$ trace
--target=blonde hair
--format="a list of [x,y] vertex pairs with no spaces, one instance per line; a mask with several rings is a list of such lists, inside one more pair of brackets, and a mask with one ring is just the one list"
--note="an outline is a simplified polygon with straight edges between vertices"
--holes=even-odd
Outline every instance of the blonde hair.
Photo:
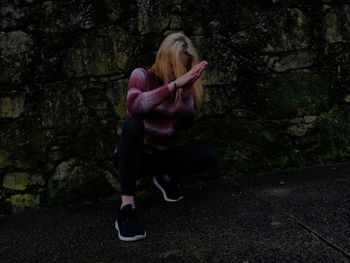
[[[165,38],[161,44],[156,56],[155,62],[149,70],[153,72],[162,79],[166,84],[180,77],[186,73],[190,69],[186,69],[182,63],[180,58],[180,54],[183,53],[187,54],[191,57],[190,68],[192,68],[199,63],[199,57],[197,51],[193,45],[190,39],[181,32],[177,32],[169,35]],[[191,91],[193,96],[194,104],[197,111],[201,108],[203,101],[203,90],[200,78],[192,85]],[[181,94],[181,89],[179,89],[176,95],[176,99],[179,99]]]

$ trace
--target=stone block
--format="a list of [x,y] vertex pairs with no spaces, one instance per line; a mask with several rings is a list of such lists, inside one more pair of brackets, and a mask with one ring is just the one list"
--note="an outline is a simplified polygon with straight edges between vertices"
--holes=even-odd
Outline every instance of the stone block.
[[72,158],[58,165],[53,175],[49,178],[47,191],[49,202],[53,203],[57,202],[61,203],[68,202],[80,201],[84,199],[90,199],[109,194],[116,190],[108,183],[107,178],[109,174],[105,171],[101,169],[80,160]]
[[346,94],[348,95],[345,95],[344,100],[345,102],[350,103],[350,94]]
[[41,166],[46,157],[46,146],[48,142],[47,139],[42,130],[39,129],[38,124],[34,121],[19,118],[18,121],[0,125],[0,166],[11,166],[20,170],[27,169],[35,169]]
[[269,57],[267,60],[267,67],[271,69],[276,72],[281,72],[298,69],[312,66],[314,64],[314,60],[316,57],[316,55],[312,53],[308,52],[299,52],[297,53],[288,55],[284,57]]
[[135,45],[135,40],[121,28],[117,26],[110,26],[110,27],[102,29],[97,34],[84,35],[76,40],[69,49],[63,61],[63,69],[66,75],[71,77],[88,76],[96,76],[118,74],[124,72],[130,62],[130,55],[134,53],[137,48]]
[[65,82],[51,83],[44,86],[41,97],[40,105],[41,111],[37,113],[40,114],[41,124],[44,128],[59,127],[77,127],[88,122],[88,111],[84,99],[82,92],[77,87],[82,83],[73,81],[67,81]]
[[17,31],[7,32],[0,32],[0,58],[1,56],[0,65],[0,84],[5,84],[11,83],[18,84],[29,81],[32,77],[31,74],[32,70],[31,65],[33,61],[34,55],[34,45],[33,41],[32,36],[22,31],[18,30]]
[[5,202],[9,205],[13,213],[22,212],[31,209],[38,209],[40,204],[40,197],[39,195],[29,194],[17,194],[9,197],[5,199]]
[[9,164],[10,164],[10,161],[8,160],[9,156],[9,153],[7,151],[1,150],[0,151],[0,169],[4,168],[5,167]]
[[334,92],[331,87],[331,83],[328,76],[321,72],[305,70],[286,72],[282,74],[274,74],[262,79],[248,88],[244,96],[241,96],[242,103],[246,105],[251,105],[253,111],[260,115],[262,119],[289,119],[318,114],[323,111],[327,110],[331,103],[330,96]]
[[30,175],[29,184],[28,184],[29,186],[44,187],[45,185],[45,179],[43,175],[38,173],[35,173]]
[[24,95],[21,95],[23,96],[12,98],[8,97],[4,97],[0,98],[0,118],[16,118],[20,116],[23,113],[24,109]]
[[[148,1],[139,0],[137,1],[138,13],[138,19],[137,17],[138,25],[138,31],[142,34],[148,34],[154,32],[162,32],[165,28],[170,27],[170,22],[172,22],[172,16],[173,15],[172,11],[178,9],[178,5],[172,3],[174,2],[168,0],[164,1],[156,0],[152,2]],[[173,21],[174,22],[173,26],[177,28],[181,21]],[[174,20],[179,20],[176,15]]]
[[323,27],[325,34],[325,38],[328,43],[345,42],[343,41],[350,42],[350,5],[340,5],[329,9],[324,17],[323,23]]
[[6,189],[18,190],[22,191],[26,189],[29,183],[30,174],[23,172],[14,172],[12,173],[5,174],[3,181],[3,187],[8,188]]

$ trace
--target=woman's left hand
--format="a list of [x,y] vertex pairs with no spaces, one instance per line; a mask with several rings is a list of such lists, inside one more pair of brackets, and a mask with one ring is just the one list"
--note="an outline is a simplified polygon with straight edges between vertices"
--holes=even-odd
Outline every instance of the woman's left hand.
[[196,73],[196,77],[195,77],[189,82],[184,86],[181,88],[184,90],[186,90],[192,87],[192,86],[198,78],[199,78],[206,67],[208,63],[207,61],[203,60],[190,70],[189,72],[194,71]]

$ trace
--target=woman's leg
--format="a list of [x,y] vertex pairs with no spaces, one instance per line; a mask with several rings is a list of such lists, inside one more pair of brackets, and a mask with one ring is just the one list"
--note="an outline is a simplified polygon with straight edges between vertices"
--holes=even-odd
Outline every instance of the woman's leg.
[[164,199],[169,202],[176,202],[182,199],[183,197],[177,186],[177,182],[178,178],[190,174],[208,170],[213,168],[216,164],[218,159],[218,155],[215,150],[209,147],[201,146],[177,146],[161,153],[160,162],[158,162],[159,168],[163,173],[158,174],[153,177],[153,182],[157,188],[161,191]]
[[144,126],[143,121],[141,117],[131,117],[125,121],[122,132],[119,142],[118,153],[118,164],[120,175],[121,186],[122,192],[122,206],[129,204],[134,204],[134,200],[136,185],[136,180],[140,171],[140,167],[142,159],[143,151],[144,130]]
[[166,153],[166,162],[164,162],[164,166],[166,166],[169,174],[174,180],[178,177],[184,176],[187,174],[195,173],[209,170],[215,167],[218,161],[219,157],[218,153],[212,148],[208,146],[196,146],[187,145],[183,146],[178,146],[171,149]]

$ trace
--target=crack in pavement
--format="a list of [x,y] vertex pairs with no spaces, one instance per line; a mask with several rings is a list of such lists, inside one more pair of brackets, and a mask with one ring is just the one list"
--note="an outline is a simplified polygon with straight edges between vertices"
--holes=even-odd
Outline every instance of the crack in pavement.
[[243,187],[244,190],[251,194],[256,198],[267,203],[274,208],[279,212],[286,215],[291,218],[300,226],[307,232],[311,234],[321,241],[323,243],[334,250],[341,253],[350,263],[350,254],[343,249],[343,248],[324,237],[320,234],[318,233],[310,227],[299,220],[295,215],[287,213],[284,209],[280,209],[271,202],[268,200],[256,194],[256,193],[245,187]]

